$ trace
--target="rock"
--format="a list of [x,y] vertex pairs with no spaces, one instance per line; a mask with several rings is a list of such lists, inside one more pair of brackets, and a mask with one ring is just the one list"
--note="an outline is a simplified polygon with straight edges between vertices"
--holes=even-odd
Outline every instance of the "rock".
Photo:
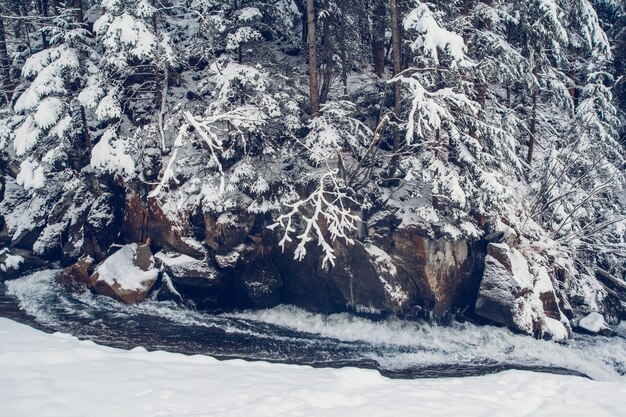
[[184,304],[184,300],[182,296],[175,287],[171,279],[165,271],[162,276],[161,284],[157,291],[156,290],[154,294],[154,298],[158,301],[172,301],[178,304]]
[[230,252],[224,255],[215,255],[215,260],[218,266],[223,269],[234,268],[238,265],[239,262],[242,257],[242,254],[245,249],[245,245],[241,244],[236,247]]
[[174,222],[170,220],[156,198],[144,198],[140,192],[130,192],[125,196],[124,213],[122,227],[122,235],[125,241],[131,242],[138,241],[144,241],[150,237],[156,246],[198,257],[204,257],[206,253],[205,248],[193,237],[190,229],[192,225],[188,218],[183,222]]
[[94,262],[93,258],[87,256],[81,258],[75,263],[67,267],[56,276],[57,281],[70,289],[75,289],[82,286],[88,288],[92,288],[93,283],[91,279],[90,269]]
[[346,300],[334,280],[329,277],[328,270],[321,270],[321,252],[318,247],[314,246],[307,248],[308,254],[300,261],[294,259],[292,247],[286,246],[284,253],[280,250],[272,252],[272,260],[280,272],[283,283],[281,302],[287,304],[292,304],[310,311],[324,313],[334,313],[346,310]]
[[220,214],[217,218],[210,214],[205,214],[204,220],[205,234],[205,243],[215,251],[221,254],[225,254],[232,251],[235,247],[245,242],[249,236],[256,220],[256,216],[249,214],[238,214],[228,212]]
[[91,256],[95,262],[100,262],[108,257],[110,248],[119,238],[120,231],[122,227],[122,216],[120,207],[123,207],[123,201],[120,196],[110,193],[103,193],[92,203],[90,208],[86,215],[86,220],[83,225],[84,229],[83,234],[82,253]]
[[568,328],[560,321],[549,317],[545,317],[543,324],[543,331],[544,339],[551,340],[558,342],[563,342],[569,338],[570,332]]
[[613,335],[613,332],[607,324],[602,314],[596,312],[592,312],[576,321],[575,324],[575,330],[582,333],[609,336]]
[[409,307],[417,292],[415,285],[405,272],[398,269],[390,255],[382,249],[372,244],[364,244],[355,241],[353,245],[348,246],[340,242],[335,242],[335,266],[329,270],[329,278],[334,282],[341,292],[346,304],[352,309],[359,311],[380,312],[380,311],[399,312]]
[[561,317],[561,311],[559,307],[559,301],[555,293],[552,281],[546,269],[542,267],[536,267],[534,272],[536,277],[533,290],[538,295],[541,302],[543,312],[545,316],[560,321]]
[[488,247],[488,254],[485,259],[485,267],[475,306],[475,314],[480,317],[485,318],[495,323],[507,326],[513,330],[532,335],[539,335],[542,327],[543,317],[541,302],[533,291],[533,279],[526,260],[520,252],[503,243],[498,244],[490,243]]
[[559,307],[560,302],[547,269],[539,262],[533,263],[531,269],[525,257],[516,248],[511,248],[505,243],[489,243],[487,250],[488,254],[485,259],[485,267],[475,306],[475,314],[492,322],[506,326],[515,331],[554,341],[565,341],[571,333],[570,323]]
[[0,250],[0,278],[6,280],[15,279],[25,274],[48,267],[48,263],[42,259],[25,250],[12,248],[12,249],[4,248]]
[[127,304],[139,303],[145,300],[150,290],[158,278],[159,272],[155,267],[154,258],[150,250],[149,244],[139,245],[134,243],[124,246],[100,264],[90,278],[94,292],[114,298]]
[[422,230],[415,226],[408,226],[396,230],[393,234],[393,243],[389,253],[393,259],[399,271],[403,271],[415,285],[417,289],[416,299],[414,303],[433,311],[436,317],[442,317],[454,307],[461,307],[474,304],[480,281],[480,274],[476,272],[482,268],[482,256],[476,247],[471,247],[467,241],[447,238],[434,239],[430,237]]
[[220,306],[220,304],[226,282],[226,277],[206,260],[196,259],[190,256],[178,253],[170,252],[158,252],[155,257],[162,263],[164,273],[168,276],[171,281],[172,286],[184,301],[193,303],[197,309],[214,309]]
[[282,278],[278,269],[269,259],[262,259],[242,267],[236,272],[233,281],[235,294],[239,294],[241,301],[241,306],[245,308],[267,308],[275,306],[279,304],[281,300],[281,292],[283,284]]
[[519,240],[517,234],[513,228],[499,221],[498,220],[496,227],[496,231],[491,232],[485,236],[485,240],[492,243],[504,243],[511,247],[515,247]]

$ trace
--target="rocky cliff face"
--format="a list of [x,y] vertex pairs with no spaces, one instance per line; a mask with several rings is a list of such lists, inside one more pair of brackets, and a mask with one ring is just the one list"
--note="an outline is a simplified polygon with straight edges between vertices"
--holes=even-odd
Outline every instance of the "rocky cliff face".
[[[425,227],[397,224],[382,215],[369,216],[375,220],[364,224],[362,235],[350,245],[339,239],[333,242],[335,265],[323,265],[321,250],[312,242],[307,256],[301,261],[295,260],[289,245],[283,251],[279,248],[276,235],[266,228],[271,221],[270,216],[228,212],[218,216],[200,213],[180,219],[171,220],[157,201],[133,191],[126,194],[123,209],[109,221],[81,229],[84,237],[63,242],[63,259],[68,266],[59,279],[71,289],[77,285],[86,285],[96,292],[129,303],[143,302],[147,297],[173,301],[199,309],[264,308],[283,303],[293,304],[317,312],[351,311],[369,314],[399,314],[403,316],[442,319],[460,312],[466,317],[506,326],[516,331],[539,337],[561,340],[571,334],[573,313],[562,283],[564,271],[556,269],[532,270],[523,254],[517,249],[515,236],[501,234],[488,237],[495,242],[438,237]],[[124,251],[134,254],[126,264],[151,278],[129,289],[121,288],[126,277],[99,279],[99,271],[116,271],[109,267]],[[116,213],[115,207],[106,207],[116,200],[111,198],[97,202],[104,213]],[[128,246],[106,248],[100,242],[115,241]],[[158,270],[158,279],[149,274]],[[31,260],[33,267],[42,265]],[[147,240],[151,243],[136,246]]]

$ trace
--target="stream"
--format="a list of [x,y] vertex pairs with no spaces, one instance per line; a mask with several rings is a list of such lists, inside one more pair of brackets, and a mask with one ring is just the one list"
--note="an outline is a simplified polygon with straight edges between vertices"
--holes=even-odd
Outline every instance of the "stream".
[[626,338],[577,335],[564,344],[532,339],[498,327],[459,323],[443,326],[391,318],[374,320],[345,313],[327,315],[311,313],[292,306],[280,306],[265,310],[252,310],[214,314],[197,311],[168,302],[147,301],[138,305],[125,305],[106,297],[94,295],[90,292],[70,293],[55,282],[55,270],[45,270],[14,280],[0,283],[0,316],[10,318],[47,332],[62,332],[109,346],[127,349],[141,346],[149,350],[161,350],[190,354],[205,354],[221,359],[237,358],[323,367],[340,367],[349,366],[376,369],[386,376],[395,378],[440,377],[480,375],[510,369],[518,369],[586,376],[598,380],[626,380]]

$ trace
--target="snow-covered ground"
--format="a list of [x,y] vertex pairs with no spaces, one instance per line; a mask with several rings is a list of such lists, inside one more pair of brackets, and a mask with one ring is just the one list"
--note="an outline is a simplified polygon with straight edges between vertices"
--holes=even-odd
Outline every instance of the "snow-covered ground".
[[623,416],[626,409],[626,382],[599,382],[577,377],[511,371],[480,377],[410,380],[394,380],[383,377],[376,371],[351,368],[335,369],[314,369],[310,367],[238,360],[220,361],[207,356],[192,356],[163,352],[148,352],[141,348],[127,351],[104,347],[63,334],[50,335],[0,317],[0,415],[4,417],[75,416],[105,417],[184,416],[313,416],[376,416],[507,416]]

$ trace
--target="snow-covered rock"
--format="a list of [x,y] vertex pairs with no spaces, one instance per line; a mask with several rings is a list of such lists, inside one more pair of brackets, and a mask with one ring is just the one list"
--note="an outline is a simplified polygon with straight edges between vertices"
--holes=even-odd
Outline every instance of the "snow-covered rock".
[[569,336],[569,323],[560,311],[551,280],[546,270],[540,267],[534,268],[532,273],[526,258],[517,249],[511,248],[505,243],[489,243],[488,248],[488,254],[485,259],[485,268],[475,307],[475,313],[479,316],[517,331],[531,335],[562,341]]
[[[173,294],[175,300],[179,297],[188,302],[192,302],[196,307],[209,309],[217,307],[221,295],[225,284],[224,275],[220,273],[217,269],[206,260],[197,259],[187,255],[173,252],[161,252],[156,253],[155,257],[161,265],[164,272],[164,276],[168,276],[168,281],[163,282],[166,286],[162,295],[169,294]],[[167,288],[168,284],[172,288]]]
[[592,312],[576,321],[576,330],[591,334],[597,334],[610,335],[612,332],[610,328],[606,322],[603,315],[597,312]]
[[138,303],[146,299],[148,294],[158,277],[159,271],[155,266],[154,258],[148,244],[139,245],[133,243],[124,246],[99,265],[91,277],[93,288],[96,293],[106,295],[128,304]]
[[14,279],[27,272],[30,272],[46,266],[46,262],[24,250],[4,248],[0,250],[0,278],[7,279]]

